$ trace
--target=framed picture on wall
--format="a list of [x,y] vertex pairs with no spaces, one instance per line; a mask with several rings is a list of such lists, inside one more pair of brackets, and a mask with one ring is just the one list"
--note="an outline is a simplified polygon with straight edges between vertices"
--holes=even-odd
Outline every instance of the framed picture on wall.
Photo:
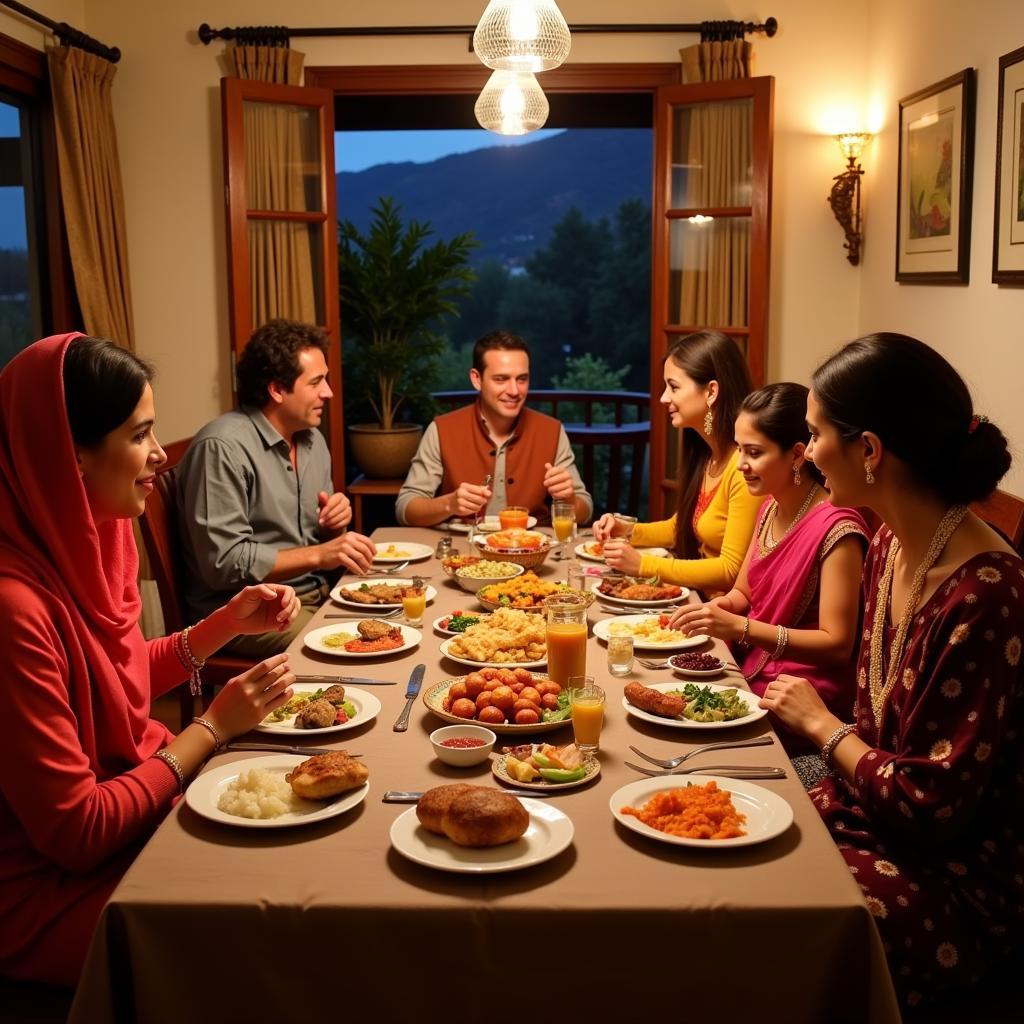
[[896,281],[910,283],[967,283],[969,279],[971,208],[975,112],[975,69],[967,68],[957,74],[902,99],[899,105],[899,158],[898,163]]
[[993,263],[992,281],[996,283],[1024,285],[1024,47],[1000,57],[999,64],[995,212]]

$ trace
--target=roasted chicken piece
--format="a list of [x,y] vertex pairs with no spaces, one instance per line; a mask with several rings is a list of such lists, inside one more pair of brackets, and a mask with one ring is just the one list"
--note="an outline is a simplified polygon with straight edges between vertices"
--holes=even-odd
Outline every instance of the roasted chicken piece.
[[392,624],[378,620],[369,619],[371,620],[362,620],[357,624],[357,629],[361,637],[366,640],[371,641],[381,639],[390,635],[394,632],[396,627]]
[[333,751],[327,754],[317,755],[301,763],[285,777],[298,797],[308,799],[325,799],[356,788],[364,784],[368,777],[368,768],[342,751]]
[[320,698],[303,705],[296,716],[295,723],[296,727],[305,729],[324,728],[334,725],[337,714],[335,706],[328,700]]
[[340,706],[345,700],[345,690],[343,686],[339,684],[334,684],[324,691],[320,698],[328,701],[336,707]]
[[668,717],[677,717],[682,714],[686,701],[682,698],[672,695],[666,694],[633,681],[624,687],[624,696],[629,703],[640,709],[656,715]]

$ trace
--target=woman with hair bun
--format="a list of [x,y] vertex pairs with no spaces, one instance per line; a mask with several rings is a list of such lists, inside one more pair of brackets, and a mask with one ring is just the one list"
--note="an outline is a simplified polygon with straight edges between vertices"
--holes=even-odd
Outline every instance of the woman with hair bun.
[[974,984],[1016,948],[1024,919],[1024,779],[1021,772],[1024,737],[1021,652],[1024,633],[1024,564],[1003,538],[972,513],[967,505],[990,494],[1011,464],[1005,437],[993,423],[975,413],[966,384],[940,355],[918,340],[895,334],[877,334],[850,343],[815,371],[808,403],[809,455],[823,473],[836,503],[871,507],[884,522],[870,546],[864,572],[864,629],[857,667],[857,701],[852,722],[833,715],[807,680],[785,675],[769,684],[760,704],[817,745],[834,772],[809,793],[863,891],[887,950],[893,980],[904,1007],[913,1008],[938,992]]
[[[750,493],[763,501],[753,536],[734,587],[726,594],[701,605],[685,605],[677,611],[669,625],[694,633],[703,633],[729,641],[750,689],[760,697],[770,681],[784,672],[808,677],[830,710],[837,715],[848,714],[854,700],[855,682],[851,657],[857,640],[860,604],[860,580],[868,537],[866,524],[857,512],[831,503],[817,468],[806,460],[806,416],[808,388],[795,383],[776,383],[749,394],[742,404],[734,427],[739,469]],[[775,723],[790,753],[810,753],[809,742]],[[801,774],[819,769],[804,785],[821,778],[820,761],[796,764]]]

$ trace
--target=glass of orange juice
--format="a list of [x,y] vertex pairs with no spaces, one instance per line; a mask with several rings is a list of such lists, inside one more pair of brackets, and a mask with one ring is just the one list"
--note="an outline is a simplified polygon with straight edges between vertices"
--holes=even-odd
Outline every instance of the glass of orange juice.
[[599,748],[600,735],[603,725],[606,696],[604,690],[594,684],[593,676],[574,676],[569,679],[570,704],[575,743],[585,753],[595,753]]
[[422,625],[426,602],[426,591],[424,587],[413,586],[404,588],[402,596],[402,603],[406,623],[411,626],[418,627]]
[[499,520],[502,530],[521,529],[527,529],[529,514],[529,509],[522,506],[509,506],[499,511]]
[[557,501],[552,504],[552,524],[555,535],[561,544],[561,550],[558,558],[563,561],[568,555],[568,544],[576,535],[576,508],[574,502],[565,502]]
[[547,662],[549,678],[566,688],[570,677],[584,675],[586,670],[586,651],[588,631],[586,618],[587,604],[582,595],[568,594],[557,594],[545,599]]

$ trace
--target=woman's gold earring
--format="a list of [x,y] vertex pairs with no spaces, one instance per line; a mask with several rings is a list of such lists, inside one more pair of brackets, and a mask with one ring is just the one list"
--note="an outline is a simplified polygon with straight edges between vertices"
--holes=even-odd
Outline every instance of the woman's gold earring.
[[799,465],[794,465],[793,479],[794,485],[800,485],[802,482],[802,478]]
[[871,467],[869,463],[865,462],[864,466],[865,472],[865,477],[866,483],[870,485],[875,482],[875,478],[872,472]]
[[706,436],[711,436],[713,431],[713,422],[714,422],[712,409],[709,404],[704,420],[703,429]]

